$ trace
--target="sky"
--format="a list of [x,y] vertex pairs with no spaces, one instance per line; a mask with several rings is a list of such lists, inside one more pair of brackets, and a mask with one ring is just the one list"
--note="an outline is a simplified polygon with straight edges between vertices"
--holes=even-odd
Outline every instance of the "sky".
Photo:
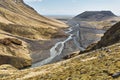
[[116,15],[120,15],[120,0],[25,0],[23,1],[32,7],[39,13],[43,15],[76,15],[81,13],[85,11],[96,11],[107,10],[105,11],[109,10],[116,14]]

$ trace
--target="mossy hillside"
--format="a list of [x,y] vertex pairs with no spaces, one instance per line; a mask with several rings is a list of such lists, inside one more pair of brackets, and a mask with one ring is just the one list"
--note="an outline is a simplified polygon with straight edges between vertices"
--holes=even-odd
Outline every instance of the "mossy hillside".
[[107,46],[111,45],[117,42],[120,42],[120,22],[118,22],[118,23],[112,26],[104,35],[101,39],[101,40],[92,48],[95,49]]
[[[65,35],[65,32],[64,34],[61,32],[63,28],[66,28],[67,26],[66,24],[60,21],[54,19],[50,19],[43,16],[42,16],[36,12],[33,8],[24,3],[24,1],[22,0],[16,0],[18,1],[12,0],[0,0],[0,19],[1,17],[0,23],[1,21],[0,26],[1,24],[2,23],[7,24],[5,28],[5,29],[8,28],[7,30],[10,31],[12,31],[12,30],[9,29],[13,29],[12,33],[17,34],[17,35],[26,37],[32,39],[47,39],[54,38],[53,35],[55,34],[56,36],[55,37],[58,35],[60,35],[60,37]],[[24,35],[23,33],[25,33],[25,36]],[[2,21],[3,20],[5,21]]]
[[13,80],[17,79],[24,80],[119,80],[120,78],[113,78],[112,75],[120,71],[120,57],[120,43],[118,43],[111,46],[95,50],[91,52],[80,55],[71,59],[65,61],[52,64],[32,69],[22,70],[19,75],[15,75],[18,73],[16,73],[10,76],[3,78],[3,80]]
[[9,33],[20,36],[25,37],[32,39],[47,38],[45,39],[53,38],[57,37],[55,36],[62,35],[58,37],[65,37],[65,34],[61,34],[61,30],[57,31],[59,30],[54,29],[47,27],[49,28],[43,28],[31,26],[25,26],[21,25],[9,24],[0,23],[0,29]]
[[30,53],[26,44],[24,44],[26,43],[18,39],[14,38],[7,38],[9,37],[1,39],[0,40],[0,65],[7,64],[9,64],[15,67],[20,69],[26,67],[31,66],[32,60],[30,56]]

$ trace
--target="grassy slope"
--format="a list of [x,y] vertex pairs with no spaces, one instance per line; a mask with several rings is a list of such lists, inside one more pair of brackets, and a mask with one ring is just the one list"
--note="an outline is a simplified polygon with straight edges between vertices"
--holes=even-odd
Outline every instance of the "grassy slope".
[[[20,71],[16,71],[16,73],[12,72],[6,73],[7,74],[9,75],[3,76],[3,80],[13,80],[17,79],[24,80],[97,80],[119,80],[120,78],[116,78],[114,79],[111,77],[113,73],[119,72],[120,66],[120,43],[118,43],[111,46],[107,47],[103,49],[99,49],[91,52],[85,53],[87,54],[80,55],[71,59],[61,62],[36,68],[34,69],[28,69]],[[2,73],[4,73],[6,72],[4,70]],[[111,51],[108,51],[109,50]]]
[[[113,79],[112,75],[120,71],[120,41],[119,43],[120,38],[119,37],[120,23],[118,23],[112,27],[107,31],[103,37],[99,43],[98,41],[97,47],[98,49],[94,50],[90,52],[87,52],[83,54],[77,56],[68,60],[44,66],[32,69],[28,69],[20,71],[18,71],[15,73],[10,72],[5,74],[3,74],[7,76],[2,76],[3,80],[9,80],[7,79],[15,80],[13,79],[28,80],[97,80],[119,80],[120,78],[120,77],[114,78]],[[107,46],[108,47],[103,47],[103,46]],[[1,72],[4,73],[4,72],[5,71]],[[102,43],[105,42],[104,44]]]
[[[1,0],[0,3],[0,11],[1,15],[0,13],[1,18],[7,21],[7,22],[12,24],[16,26],[15,28],[20,30],[19,32],[20,32],[19,34],[15,33],[17,32],[13,30],[14,34],[16,34],[22,36],[25,34],[20,31],[25,30],[22,28],[20,29],[19,26],[21,25],[28,29],[28,31],[26,29],[25,32],[29,32],[30,30],[33,35],[34,33],[33,37],[37,39],[39,39],[43,38],[43,39],[47,37],[47,38],[51,38],[52,35],[53,38],[53,33],[56,34],[61,34],[58,31],[59,28],[63,28],[68,27],[65,24],[59,21],[52,19],[47,18],[40,15],[32,8],[24,3],[22,0],[17,0],[22,2],[17,2],[17,3],[13,0]],[[43,32],[41,31],[40,33],[43,33],[43,34],[39,34],[39,32],[40,29],[44,29],[43,30]],[[33,38],[26,35],[26,36],[23,37],[31,38],[33,39]],[[6,22],[0,21],[3,23],[7,24]],[[11,28],[9,25],[6,27]],[[50,30],[50,31],[48,30],[49,28]],[[37,31],[38,33],[38,34],[36,33]],[[34,32],[33,30],[34,27]],[[44,32],[49,32],[47,33]],[[46,34],[47,34],[48,35],[44,35]],[[49,35],[51,36],[46,36]]]

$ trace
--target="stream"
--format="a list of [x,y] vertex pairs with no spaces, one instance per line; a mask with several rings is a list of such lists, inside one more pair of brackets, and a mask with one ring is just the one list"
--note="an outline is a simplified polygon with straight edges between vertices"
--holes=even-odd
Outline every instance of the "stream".
[[[86,48],[84,43],[83,42],[87,40],[85,38],[82,31],[84,31],[83,29],[87,30],[87,32],[92,32],[93,34],[97,34],[102,33],[102,35],[105,31],[92,28],[87,27],[83,27],[79,25],[81,24],[77,24],[73,27],[70,27],[66,33],[69,34],[68,38],[65,39],[65,40],[57,42],[50,50],[50,57],[46,59],[44,59],[44,60],[33,64],[32,67],[32,68],[35,67],[41,66],[46,64],[53,63],[57,61],[63,60],[62,59],[63,57],[70,54],[71,53],[77,50],[82,51],[86,50],[84,49]],[[86,43],[89,42],[88,40]],[[83,33],[86,34],[86,32]]]
[[38,62],[32,65],[32,67],[35,67],[44,65],[52,62],[55,61],[56,58],[59,58],[63,51],[65,46],[65,42],[66,43],[71,40],[72,40],[77,48],[81,51],[85,50],[82,46],[81,48],[80,39],[80,31],[78,27],[79,27],[79,26],[76,28],[69,27],[71,28],[67,29],[69,30],[65,32],[69,34],[68,38],[63,41],[57,42],[50,50],[50,57],[40,62]]

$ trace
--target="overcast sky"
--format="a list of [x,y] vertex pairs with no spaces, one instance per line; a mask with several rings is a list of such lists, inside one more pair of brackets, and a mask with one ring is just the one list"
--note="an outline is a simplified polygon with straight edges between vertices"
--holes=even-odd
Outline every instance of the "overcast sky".
[[96,11],[105,10],[110,10],[117,15],[120,15],[120,0],[24,0],[24,2],[33,7],[38,12],[43,15],[76,15],[81,13],[85,11],[94,11],[98,10]]

